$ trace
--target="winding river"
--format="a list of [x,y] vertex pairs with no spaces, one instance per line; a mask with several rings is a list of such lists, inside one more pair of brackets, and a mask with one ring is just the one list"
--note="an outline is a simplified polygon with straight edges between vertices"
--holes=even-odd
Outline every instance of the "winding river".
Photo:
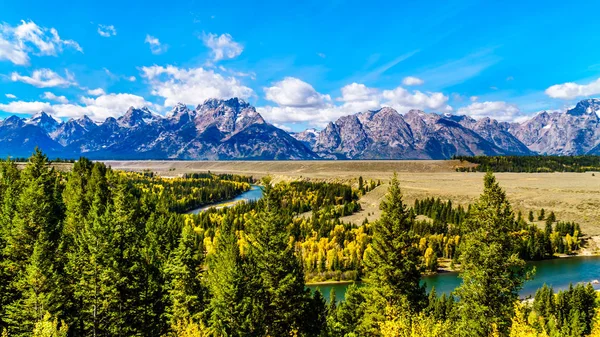
[[[549,260],[530,262],[528,264],[536,268],[536,272],[533,279],[526,282],[520,294],[522,298],[532,296],[544,283],[551,286],[556,290],[567,289],[570,283],[589,282],[600,279],[600,256],[579,256],[581,257],[560,258]],[[461,284],[461,280],[455,272],[448,272],[424,277],[423,281],[425,282],[429,292],[434,286],[439,296],[443,293],[448,294]],[[203,207],[187,212],[196,214],[212,207],[220,208],[231,206],[238,202],[246,200],[259,200],[262,196],[262,189],[257,185],[252,185],[251,189],[230,200],[203,206]],[[338,301],[343,299],[346,290],[349,285],[348,283],[336,283],[332,284],[310,285],[308,287],[313,290],[319,288],[327,299],[332,288],[336,290],[336,296]],[[600,285],[594,285],[595,289],[600,289]]]
[[260,186],[256,185],[251,185],[250,190],[246,191],[234,198],[228,200],[207,205],[201,207],[187,212],[189,214],[197,214],[208,209],[213,207],[218,208],[229,207],[234,205],[239,202],[244,201],[252,201],[260,199],[262,196],[263,192]]
[[[535,267],[536,272],[532,280],[527,281],[519,294],[523,298],[534,295],[536,290],[546,284],[553,287],[555,291],[567,289],[570,283],[591,282],[600,278],[600,256],[579,256],[581,257],[558,258],[549,260],[530,262],[528,264]],[[461,280],[456,272],[448,272],[424,277],[423,281],[425,282],[429,292],[434,286],[438,295],[444,293],[448,294],[461,284]],[[327,299],[331,290],[335,289],[338,301],[343,300],[345,292],[349,285],[345,283],[314,285],[308,286],[312,290],[319,288]],[[596,284],[593,287],[600,291],[600,285]]]

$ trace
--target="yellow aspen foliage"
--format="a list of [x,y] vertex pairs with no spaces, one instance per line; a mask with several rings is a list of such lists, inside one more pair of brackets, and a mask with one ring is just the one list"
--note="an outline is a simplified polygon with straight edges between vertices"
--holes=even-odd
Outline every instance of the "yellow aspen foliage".
[[172,326],[173,333],[172,333],[167,336],[174,337],[207,337],[211,335],[208,330],[203,324],[194,322],[190,319],[191,320],[187,320],[179,321],[176,325]]
[[509,336],[512,337],[549,337],[544,329],[539,333],[535,328],[528,324],[527,320],[525,316],[523,304],[516,302],[514,308],[515,306],[515,313],[512,319],[512,323]]
[[600,309],[596,309],[594,317],[592,324],[592,330],[589,336],[590,337],[600,337]]
[[384,337],[434,337],[451,336],[451,326],[449,322],[445,321],[437,321],[433,318],[424,314],[411,315],[399,313],[397,310],[391,307],[386,307],[386,320],[379,324],[381,336]]
[[57,318],[53,318],[50,313],[46,312],[42,320],[38,321],[35,325],[32,336],[35,337],[67,337],[68,327],[63,321],[59,324]]

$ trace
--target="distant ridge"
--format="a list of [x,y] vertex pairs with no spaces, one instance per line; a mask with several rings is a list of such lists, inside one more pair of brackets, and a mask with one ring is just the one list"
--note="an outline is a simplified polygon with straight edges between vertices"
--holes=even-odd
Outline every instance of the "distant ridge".
[[107,118],[103,123],[95,123],[87,116],[63,122],[42,111],[28,119],[12,116],[0,122],[0,156],[27,157],[37,145],[52,157],[73,158],[84,156],[94,159],[134,160],[139,159],[226,160],[246,159],[250,160],[378,159],[447,159],[457,156],[533,155],[537,154],[566,155],[600,154],[600,99],[590,99],[579,102],[574,108],[561,112],[542,112],[522,123],[507,123],[488,118],[476,120],[467,116],[445,115],[414,110],[401,114],[390,107],[344,116],[329,124],[322,130],[309,129],[299,133],[289,133],[269,123],[248,103],[236,97],[228,100],[210,99],[192,109],[179,102],[166,116],[155,114],[147,108],[131,108],[120,118]]

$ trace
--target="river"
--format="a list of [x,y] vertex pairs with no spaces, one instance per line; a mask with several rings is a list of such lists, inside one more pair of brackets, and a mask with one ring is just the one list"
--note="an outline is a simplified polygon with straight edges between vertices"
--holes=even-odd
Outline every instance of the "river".
[[[567,289],[570,283],[575,284],[581,282],[587,283],[600,278],[600,256],[582,256],[578,257],[560,258],[549,260],[531,262],[527,263],[537,269],[533,279],[526,282],[520,293],[522,298],[534,295],[536,290],[546,284],[553,287],[555,291]],[[457,273],[449,272],[424,277],[423,280],[426,284],[429,292],[434,286],[438,295],[444,293],[448,294],[453,290],[460,285],[461,281]],[[327,300],[332,287],[335,289],[338,301],[343,300],[345,292],[349,284],[345,283],[338,283],[334,284],[312,285],[308,287],[312,290],[319,288]],[[600,285],[594,285],[594,288],[600,290]]]
[[[521,298],[532,296],[544,283],[554,287],[555,291],[568,288],[570,283],[589,282],[600,279],[600,256],[579,256],[581,257],[560,258],[549,260],[530,262],[528,264],[535,267],[536,271],[533,279],[526,282],[520,293]],[[461,284],[461,280],[455,272],[447,272],[424,277],[423,280],[426,284],[429,292],[434,286],[439,296],[443,293],[448,294]],[[261,187],[257,185],[252,185],[251,189],[230,200],[225,201],[204,206],[189,212],[195,214],[213,207],[227,207],[244,200],[257,200],[261,198],[263,192]],[[308,287],[312,290],[319,288],[327,299],[332,288],[336,289],[336,296],[338,301],[343,300],[345,292],[349,284],[347,283],[337,283],[333,284],[313,285]],[[600,289],[600,285],[594,285],[595,289]]]
[[187,212],[189,214],[197,214],[208,209],[213,207],[218,208],[228,207],[234,205],[239,202],[244,201],[254,201],[260,199],[262,196],[263,192],[261,187],[257,185],[251,185],[250,190],[244,192],[236,197],[235,198],[207,205],[201,207]]

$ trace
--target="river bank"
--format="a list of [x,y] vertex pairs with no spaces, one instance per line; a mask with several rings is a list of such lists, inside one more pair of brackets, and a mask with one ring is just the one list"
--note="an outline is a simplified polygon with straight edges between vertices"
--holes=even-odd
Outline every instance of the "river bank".
[[[534,295],[537,289],[541,288],[545,284],[553,287],[555,291],[564,290],[568,288],[569,284],[586,283],[600,279],[600,256],[576,256],[569,258],[559,258],[532,262],[528,262],[528,265],[535,268],[536,272],[531,280],[526,281],[520,293],[520,297],[524,299]],[[447,272],[423,277],[422,279],[427,288],[428,292],[435,288],[437,294],[449,294],[460,285],[462,281],[459,277],[457,272]],[[350,283],[341,283],[337,282],[326,284],[311,284],[306,286],[313,291],[318,288],[327,297],[332,288],[336,294],[336,298],[340,301],[344,299],[344,294]],[[595,289],[600,290],[600,284],[593,284]]]

